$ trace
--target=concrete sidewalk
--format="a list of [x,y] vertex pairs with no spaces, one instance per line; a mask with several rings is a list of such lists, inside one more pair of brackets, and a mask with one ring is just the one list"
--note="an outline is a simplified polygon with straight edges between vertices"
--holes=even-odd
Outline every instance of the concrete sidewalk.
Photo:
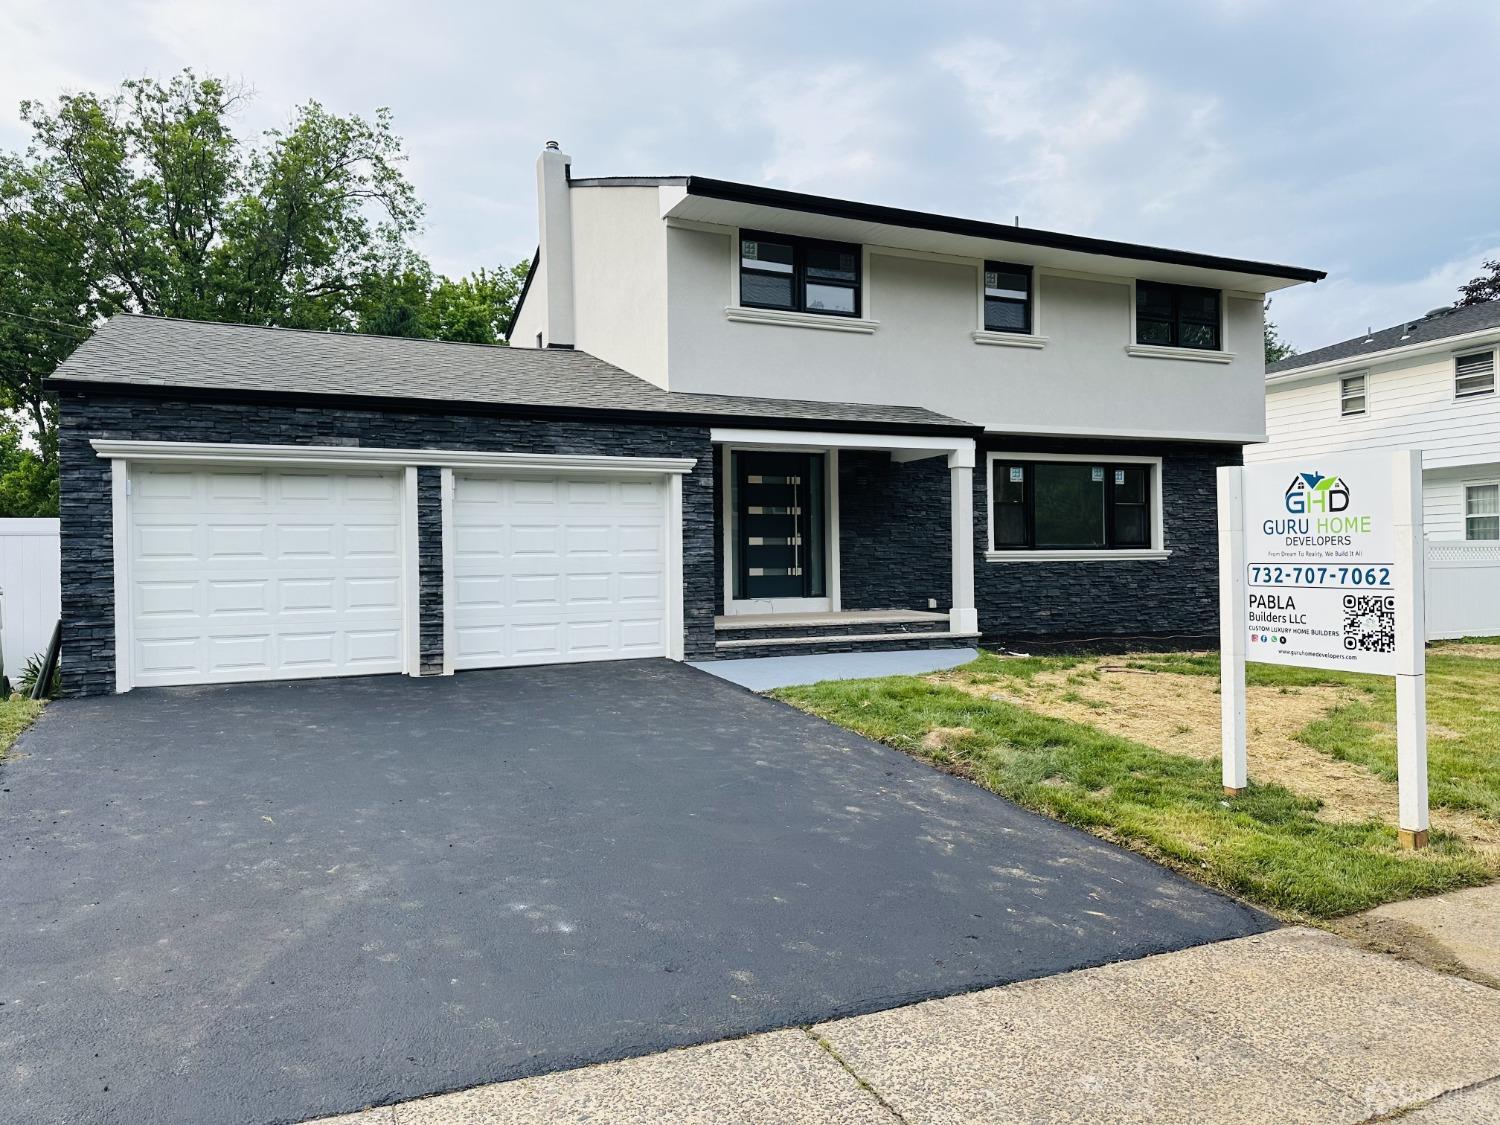
[[1432,1125],[1500,1121],[1500,991],[1360,949],[1320,930],[1293,928],[828,1023],[460,1092],[327,1120],[342,1125],[496,1125],[529,1122],[877,1123],[1038,1122],[1362,1122],[1409,1110],[1401,1121]]

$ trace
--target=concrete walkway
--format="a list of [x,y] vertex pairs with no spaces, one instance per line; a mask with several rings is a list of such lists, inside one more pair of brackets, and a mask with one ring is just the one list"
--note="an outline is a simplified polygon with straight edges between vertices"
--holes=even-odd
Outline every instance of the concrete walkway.
[[527,1122],[837,1123],[1082,1122],[1363,1122],[1407,1111],[1400,1120],[1425,1125],[1477,1125],[1500,1120],[1500,992],[1364,950],[1318,930],[1294,928],[837,1021],[471,1090],[327,1120],[342,1125],[506,1125]]
[[965,664],[977,658],[977,649],[957,649],[867,652],[834,654],[817,654],[691,662],[691,666],[757,692],[830,680],[848,680],[900,675],[920,675]]

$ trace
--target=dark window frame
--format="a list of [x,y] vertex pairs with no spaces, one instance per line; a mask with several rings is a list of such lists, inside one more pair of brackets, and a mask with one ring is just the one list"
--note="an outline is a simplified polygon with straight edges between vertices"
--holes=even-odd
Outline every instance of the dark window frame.
[[[735,253],[739,260],[740,307],[802,313],[810,315],[859,319],[863,314],[863,245],[793,236],[758,230],[740,229]],[[784,272],[760,270],[745,266],[742,243],[746,240],[761,241],[788,246],[792,251],[792,303],[785,305],[746,300],[744,294],[744,278],[746,273],[785,277]],[[854,281],[848,282],[837,279],[817,278],[809,279],[807,275],[807,252],[810,248],[852,253],[854,260]],[[851,290],[853,294],[853,311],[807,308],[806,290],[810,280],[814,284]]]
[[[1024,335],[1031,335],[1034,330],[1035,276],[1033,266],[989,260],[985,260],[980,275],[982,327],[984,331]],[[990,296],[986,276],[989,272],[1019,274],[1026,278],[1026,297],[1019,301],[1012,298]],[[1020,305],[1024,312],[1022,328],[992,327],[989,321],[989,308],[991,301],[1008,306]]]
[[[994,552],[1075,551],[1083,552],[1146,551],[1162,549],[1156,540],[1156,514],[1158,475],[1163,469],[1158,461],[1122,461],[1100,458],[1028,459],[1024,457],[990,457],[989,462],[989,549]],[[1105,473],[1103,514],[1105,543],[1095,546],[1037,547],[1036,540],[1035,470],[1038,466],[1059,464],[1102,466]],[[1017,466],[1024,470],[1022,510],[1026,541],[1022,544],[1004,544],[997,540],[1000,473]],[[1116,509],[1120,505],[1143,508],[1144,543],[1119,542]],[[1135,470],[1145,473],[1143,502],[1118,501],[1116,491],[1120,486],[1113,481],[1116,470]]]
[[[1168,347],[1204,351],[1223,351],[1223,291],[1218,289],[1141,280],[1135,282],[1134,327],[1135,343],[1140,346]],[[1170,313],[1167,317],[1141,316],[1142,289],[1157,291],[1169,299]],[[1184,314],[1183,297],[1189,295],[1213,295],[1215,314],[1212,321],[1202,317]],[[1213,332],[1212,344],[1183,343],[1183,328],[1185,324],[1211,327]],[[1144,339],[1142,335],[1142,322],[1167,326],[1169,342]]]

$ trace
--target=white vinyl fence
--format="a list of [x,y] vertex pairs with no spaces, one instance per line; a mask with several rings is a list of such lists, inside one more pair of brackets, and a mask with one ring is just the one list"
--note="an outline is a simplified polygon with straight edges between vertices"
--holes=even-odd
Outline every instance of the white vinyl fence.
[[18,679],[27,659],[47,648],[60,612],[60,575],[59,520],[44,518],[0,519],[0,646],[3,650],[4,670],[13,682]]
[[1447,639],[1469,636],[1500,636],[1500,542],[1454,541],[1427,541],[1425,598],[1428,640]]

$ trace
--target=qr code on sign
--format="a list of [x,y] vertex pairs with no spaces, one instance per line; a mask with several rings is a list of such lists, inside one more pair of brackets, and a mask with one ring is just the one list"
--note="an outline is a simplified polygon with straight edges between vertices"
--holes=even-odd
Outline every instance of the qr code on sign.
[[1388,595],[1347,594],[1343,598],[1343,646],[1346,650],[1376,653],[1389,653],[1395,650],[1395,597]]

